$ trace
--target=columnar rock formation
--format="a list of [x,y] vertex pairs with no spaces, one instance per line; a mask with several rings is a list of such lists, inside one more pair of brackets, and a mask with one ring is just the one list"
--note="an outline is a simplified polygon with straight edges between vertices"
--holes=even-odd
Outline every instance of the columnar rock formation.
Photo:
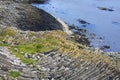
[[[0,72],[0,77],[4,76],[7,80],[11,80],[10,76],[6,73],[10,70],[17,70],[21,72],[21,76],[20,74],[19,79],[26,80],[120,80],[120,72],[118,71],[114,68],[109,67],[109,65],[101,62],[93,63],[89,61],[85,61],[81,59],[85,56],[80,56],[77,58],[73,58],[69,57],[75,54],[69,54],[71,53],[66,54],[60,53],[60,52],[56,50],[52,50],[52,51],[44,53],[45,54],[40,54],[33,56],[39,63],[30,67],[24,66],[17,66],[13,64],[11,64],[9,58],[7,58],[3,55],[0,54]],[[1,49],[0,49],[1,51],[3,50]],[[4,54],[4,51],[3,52]]]

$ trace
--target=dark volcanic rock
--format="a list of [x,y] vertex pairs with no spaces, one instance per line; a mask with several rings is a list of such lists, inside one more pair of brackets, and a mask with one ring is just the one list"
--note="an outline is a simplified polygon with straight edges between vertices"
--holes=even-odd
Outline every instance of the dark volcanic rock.
[[38,9],[29,4],[18,3],[10,1],[0,1],[0,26],[16,27],[22,30],[40,31],[43,30],[62,30],[62,25],[52,16],[44,11],[40,9]]

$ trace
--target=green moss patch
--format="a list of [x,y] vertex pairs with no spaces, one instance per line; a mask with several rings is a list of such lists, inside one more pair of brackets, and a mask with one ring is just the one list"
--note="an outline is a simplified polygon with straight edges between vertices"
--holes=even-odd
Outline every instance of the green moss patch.
[[11,71],[9,72],[9,76],[10,76],[14,78],[16,78],[20,76],[20,73],[17,71]]

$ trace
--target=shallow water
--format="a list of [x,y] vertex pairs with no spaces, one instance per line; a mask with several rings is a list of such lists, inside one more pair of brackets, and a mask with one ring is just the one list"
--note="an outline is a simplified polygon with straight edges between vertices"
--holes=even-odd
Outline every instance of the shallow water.
[[[89,34],[93,33],[97,34],[96,35],[94,39],[88,39],[91,41],[91,45],[93,45],[95,47],[101,47],[105,45],[109,45],[110,47],[110,49],[105,49],[104,51],[120,52],[120,19],[120,0],[63,0],[50,0],[50,1],[44,4],[33,4],[33,6],[35,6],[39,8],[41,8],[55,16],[59,18],[68,24],[71,25],[73,24],[79,26],[81,28],[86,28]],[[85,23],[86,27],[82,27],[83,24],[79,23],[78,20],[79,19],[81,19],[86,21],[91,24],[86,24]],[[113,9],[112,10],[112,11],[107,10],[106,9]],[[103,8],[107,8],[105,9]]]

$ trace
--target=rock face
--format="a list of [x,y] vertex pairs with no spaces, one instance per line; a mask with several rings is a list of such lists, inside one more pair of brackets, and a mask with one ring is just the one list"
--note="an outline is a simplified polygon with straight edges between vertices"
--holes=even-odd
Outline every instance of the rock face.
[[0,1],[0,26],[16,27],[22,30],[40,31],[43,30],[59,30],[57,29],[61,30],[63,29],[61,24],[52,16],[44,11],[36,8],[29,4],[18,3],[11,1]]

